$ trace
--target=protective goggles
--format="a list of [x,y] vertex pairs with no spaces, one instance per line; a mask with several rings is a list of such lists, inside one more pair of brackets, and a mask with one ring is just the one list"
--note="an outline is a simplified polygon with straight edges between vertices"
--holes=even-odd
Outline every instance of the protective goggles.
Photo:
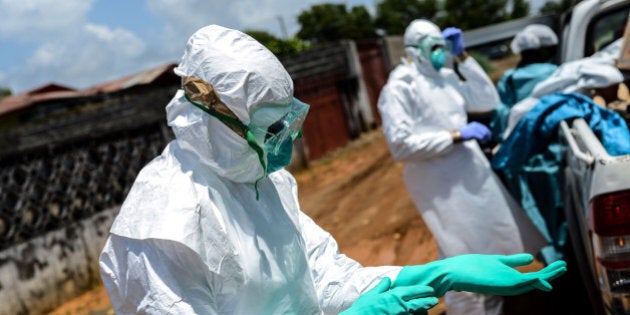
[[429,54],[434,51],[441,48],[446,50],[449,51],[449,50],[447,46],[449,45],[448,41],[440,37],[436,37],[428,36],[423,38],[420,42],[418,46],[422,51],[428,54]]
[[247,141],[260,155],[259,148],[264,148],[268,152],[277,154],[281,146],[285,141],[294,140],[301,135],[301,129],[309,109],[308,105],[294,98],[290,104],[259,106],[250,115],[251,124],[247,125],[243,124],[233,112],[221,101],[212,85],[200,79],[192,77],[184,77],[183,89],[187,100],[197,107],[220,120],[236,133]]
[[[291,103],[287,105],[275,106],[261,106],[259,110],[254,110],[251,114],[251,122],[248,127],[253,132],[257,139],[261,137],[266,151],[274,154],[278,153],[282,144],[287,141],[292,141],[301,136],[301,130],[310,106],[302,102],[295,98],[293,98]],[[269,112],[274,110],[277,115],[278,111],[286,112],[280,119],[268,125],[264,124],[258,125],[255,116],[265,115],[260,112]]]

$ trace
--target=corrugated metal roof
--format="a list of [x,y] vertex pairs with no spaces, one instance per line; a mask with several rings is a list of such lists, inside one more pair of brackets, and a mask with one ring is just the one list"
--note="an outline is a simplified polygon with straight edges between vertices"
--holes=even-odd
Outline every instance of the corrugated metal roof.
[[33,104],[53,99],[73,98],[81,96],[81,92],[70,88],[64,89],[50,89],[50,87],[59,85],[53,84],[47,84],[47,85],[30,90],[23,93],[0,99],[0,116],[17,110],[31,106]]
[[125,77],[124,78],[94,86],[83,90],[76,90],[52,83],[30,90],[26,92],[5,98],[0,100],[0,115],[4,115],[14,111],[26,108],[42,102],[57,99],[63,99],[81,97],[103,93],[109,93],[139,85],[151,84],[159,78],[173,69],[177,64],[170,63]]
[[26,93],[31,94],[38,94],[47,92],[64,91],[76,91],[76,89],[54,83],[50,83],[45,85],[38,87],[26,92]]
[[171,63],[124,77],[120,79],[108,82],[83,90],[89,94],[102,93],[109,93],[129,88],[135,86],[149,84],[153,82],[164,74],[172,70],[177,64]]

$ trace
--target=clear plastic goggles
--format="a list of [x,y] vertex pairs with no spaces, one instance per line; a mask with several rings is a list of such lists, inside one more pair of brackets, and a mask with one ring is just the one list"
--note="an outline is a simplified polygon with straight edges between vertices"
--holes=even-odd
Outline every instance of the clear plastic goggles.
[[[263,142],[263,146],[267,152],[277,154],[282,144],[287,141],[292,141],[301,135],[302,127],[310,106],[293,97],[292,103],[289,105],[288,110],[280,119],[268,125],[265,125],[260,123],[256,124],[254,118],[249,126],[254,135]],[[254,111],[253,115],[260,115],[261,111],[275,110],[273,107],[263,107],[258,111]]]
[[433,37],[427,36],[421,40],[418,46],[422,53],[425,57],[429,58],[432,52],[436,51],[438,49],[443,49],[449,53],[451,44],[450,41],[446,40],[441,37]]
[[437,37],[427,36],[420,41],[420,48],[429,52],[435,51],[437,49],[442,48],[446,48],[447,44],[446,40],[440,37]]

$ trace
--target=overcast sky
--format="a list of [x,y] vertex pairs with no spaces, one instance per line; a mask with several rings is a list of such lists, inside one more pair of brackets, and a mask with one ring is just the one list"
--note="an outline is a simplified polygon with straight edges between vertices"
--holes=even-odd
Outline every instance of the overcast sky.
[[[217,24],[241,30],[250,29],[265,30],[279,37],[285,35],[280,25],[284,24],[289,37],[300,30],[295,17],[315,3],[345,3],[348,8],[358,5],[364,5],[373,13],[377,0],[218,0],[0,0],[0,87],[8,87],[16,94],[52,82],[74,88],[84,88],[167,63],[178,62],[188,38],[194,31],[206,25]],[[532,0],[532,7],[536,8],[545,0]]]

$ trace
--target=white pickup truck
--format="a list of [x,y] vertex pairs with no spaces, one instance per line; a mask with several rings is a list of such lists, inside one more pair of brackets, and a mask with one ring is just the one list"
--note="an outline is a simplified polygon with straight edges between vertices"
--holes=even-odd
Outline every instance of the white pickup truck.
[[[569,234],[571,253],[566,253],[577,265],[582,282],[587,292],[592,310],[584,310],[584,314],[630,314],[630,155],[612,157],[606,150],[585,121],[580,118],[570,122],[562,122],[559,131],[561,141],[567,145],[564,173],[562,177],[564,184],[563,190],[565,215]],[[626,23],[630,9],[630,0],[614,0],[608,1],[589,0],[581,2],[563,16],[560,26],[560,61],[565,62],[579,59],[597,52],[607,44],[620,37]],[[626,122],[630,123],[626,114]]]
[[[561,121],[559,129],[559,139],[566,147],[562,168],[559,173],[560,191],[566,222],[566,242],[562,253],[569,264],[569,273],[554,283],[559,288],[553,292],[552,303],[565,304],[559,307],[558,314],[595,314],[630,315],[630,155],[611,156],[583,118],[570,121]],[[579,60],[597,53],[622,36],[630,11],[630,0],[584,0],[560,16],[544,15],[519,19],[464,32],[465,41],[470,48],[481,47],[478,51],[483,54],[483,49],[504,46],[507,40],[527,25],[534,23],[545,24],[556,29],[560,41],[557,62],[563,64]],[[621,113],[630,125],[630,108],[621,108]],[[630,72],[623,74],[626,85],[630,82]],[[517,111],[518,103],[512,110],[512,114]],[[572,307],[565,307],[568,302]],[[490,59],[494,56],[486,54]]]

